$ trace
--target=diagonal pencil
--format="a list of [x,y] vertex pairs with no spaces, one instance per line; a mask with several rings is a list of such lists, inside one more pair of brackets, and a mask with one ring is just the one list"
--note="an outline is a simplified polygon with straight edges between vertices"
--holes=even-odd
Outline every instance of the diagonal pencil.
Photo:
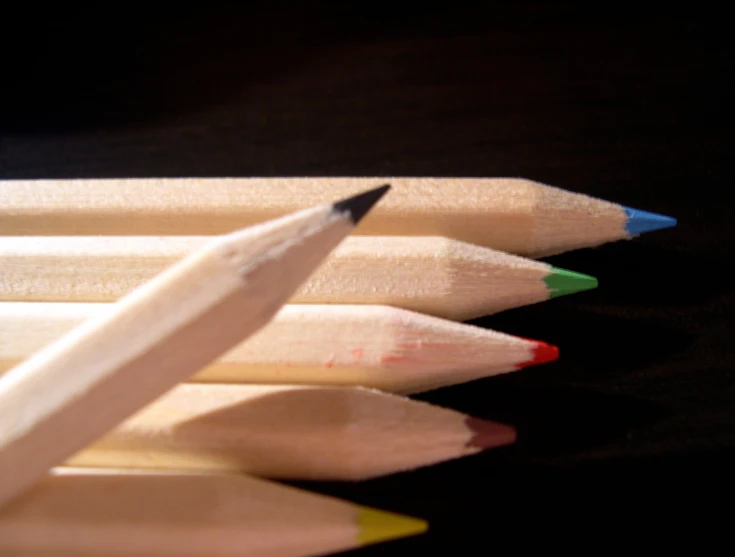
[[[347,239],[304,284],[290,301],[296,303],[384,304],[457,320],[466,320],[596,287],[598,282],[593,277],[553,267],[549,264],[442,237],[379,237],[362,236]],[[87,237],[74,237],[0,237],[0,264],[4,270],[4,279],[0,284],[0,299],[8,301],[114,301],[147,281],[175,262],[206,244],[207,237]]]
[[[223,233],[336,198],[352,195],[376,183],[376,178],[361,177],[295,178],[173,178],[90,180],[32,180],[0,182],[0,235],[201,235]],[[391,182],[393,189],[391,196],[366,218],[358,233],[372,235],[440,235],[521,255],[539,257],[633,237],[642,233],[674,226],[677,220],[661,215],[642,211],[524,179],[512,178],[402,178],[378,179]]]
[[172,473],[165,474],[57,469],[30,491],[0,510],[0,553],[3,557],[68,556],[83,557],[303,557],[327,554],[423,533],[428,527],[422,520],[357,505],[334,498],[246,476]]
[[355,387],[344,387],[184,384],[176,387],[102,438],[66,461],[69,466],[226,472],[242,472],[264,477],[307,480],[364,480],[426,466],[514,443],[516,436],[512,427],[471,417],[463,413],[375,390]]
[[[270,323],[251,337],[193,376],[190,380],[205,382],[287,384],[360,385],[400,393],[414,393],[516,370],[557,359],[558,349],[545,343],[386,306],[356,305],[314,305],[285,305]],[[104,312],[108,304],[82,303],[0,302],[0,372],[16,365],[81,323]]]
[[60,463],[189,376],[265,325],[336,245],[352,230],[357,222],[389,188],[385,186],[337,203],[319,206],[219,238],[168,269],[95,318],[86,321],[0,378],[0,506],[23,491]]

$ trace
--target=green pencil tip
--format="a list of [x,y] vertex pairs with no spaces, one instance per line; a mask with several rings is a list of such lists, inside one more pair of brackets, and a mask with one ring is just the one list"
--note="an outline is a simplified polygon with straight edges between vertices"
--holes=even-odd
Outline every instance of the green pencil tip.
[[591,276],[554,267],[551,267],[551,273],[543,280],[549,292],[549,297],[553,298],[582,291],[596,288],[598,285],[598,280]]

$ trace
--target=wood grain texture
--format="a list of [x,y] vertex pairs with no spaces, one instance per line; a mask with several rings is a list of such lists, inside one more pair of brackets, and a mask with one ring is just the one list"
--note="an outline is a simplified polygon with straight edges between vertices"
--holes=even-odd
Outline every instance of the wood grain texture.
[[[190,381],[236,383],[349,385],[371,387],[398,393],[413,393],[517,370],[533,362],[539,342],[386,306],[316,305],[287,305],[262,329],[192,376]],[[109,304],[0,302],[0,372],[9,369],[62,336],[74,327],[104,312]]]
[[349,213],[336,212],[327,204],[219,238],[154,278],[95,318],[86,321],[0,378],[0,505],[35,483],[46,471],[74,453],[265,325],[321,261],[354,228]]
[[121,471],[85,471],[60,468],[23,497],[0,510],[0,551],[6,557],[93,557],[103,555],[114,557],[239,557],[304,557],[328,554],[398,537],[421,533],[427,525],[421,521],[356,505],[333,498],[245,476],[168,473],[164,475]]
[[[345,304],[384,304],[456,320],[465,320],[547,300],[551,293],[544,280],[554,272],[549,264],[442,237],[383,237],[365,236],[348,238],[335,251],[297,291],[290,303]],[[3,268],[3,280],[0,284],[0,300],[15,301],[98,302],[117,300],[206,243],[209,237],[144,236],[116,237],[83,236],[75,237],[37,237],[0,237],[0,264]]]
[[370,389],[345,387],[180,384],[96,442],[67,460],[66,465],[128,469],[150,469],[245,473],[263,477],[308,480],[364,480],[410,470],[475,454],[481,451],[511,444],[517,439],[514,429],[503,424],[475,419],[459,412]]
[[232,178],[221,178],[13,181],[0,182],[0,235],[179,235],[220,234],[337,198],[354,195],[378,183],[390,182],[394,189],[390,198],[367,217],[360,229],[360,234],[442,236],[531,257],[538,257],[627,238],[625,212],[619,205],[523,179],[503,178],[389,178],[357,177]]

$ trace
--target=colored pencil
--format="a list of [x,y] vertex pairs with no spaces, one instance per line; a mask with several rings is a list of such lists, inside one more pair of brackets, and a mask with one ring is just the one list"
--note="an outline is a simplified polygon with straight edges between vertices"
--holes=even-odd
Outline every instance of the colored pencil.
[[70,466],[227,472],[241,472],[263,477],[306,480],[364,480],[415,469],[513,443],[516,437],[512,427],[471,417],[459,412],[376,390],[355,387],[183,384],[176,387],[102,438],[65,462]]
[[262,225],[220,237],[130,294],[98,317],[86,321],[0,378],[0,506],[26,489],[51,469],[78,451],[264,326],[336,245],[352,230],[357,222],[387,190],[387,185],[341,202],[308,209]]
[[[414,393],[516,370],[556,359],[558,351],[554,346],[477,327],[386,306],[314,305],[286,305],[263,329],[193,376],[191,381],[205,382],[284,384],[359,385],[400,393]],[[0,371],[10,368],[60,337],[75,326],[104,312],[108,304],[84,303],[44,303],[0,302]]]
[[[509,335],[486,329],[387,306],[313,305],[287,305],[261,330],[191,377],[196,382],[337,385],[365,386],[398,393],[414,393],[473,380],[555,360],[559,354],[557,348],[542,342]],[[0,372],[12,367],[54,341],[79,324],[104,312],[109,304],[82,303],[0,302]]]
[[[332,199],[351,195],[376,183],[374,178],[361,177],[295,178],[177,178],[90,180],[29,180],[0,182],[0,235],[202,235],[222,233]],[[371,235],[440,235],[525,256],[540,257],[636,236],[642,233],[674,226],[676,219],[631,208],[524,179],[510,178],[389,178],[393,188],[391,196],[367,217],[357,233]]]
[[360,506],[334,498],[246,476],[203,474],[169,474],[66,470],[61,469],[50,475],[32,490],[0,510],[0,553],[5,557],[57,556],[62,557],[301,557],[327,554],[423,533],[428,525],[422,520]]
[[[556,268],[544,263],[441,237],[376,237],[364,236],[347,239],[304,284],[290,301],[296,303],[384,304],[456,320],[466,320],[596,287],[598,282],[592,277]],[[0,298],[9,301],[114,301],[147,281],[175,262],[204,245],[209,237],[138,237],[0,237],[0,263],[5,277],[0,284]]]

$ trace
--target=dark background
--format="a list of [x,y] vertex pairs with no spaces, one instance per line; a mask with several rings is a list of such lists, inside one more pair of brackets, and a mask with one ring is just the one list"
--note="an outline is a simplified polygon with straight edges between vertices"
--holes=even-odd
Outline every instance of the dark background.
[[424,400],[519,426],[520,440],[515,447],[377,480],[353,484],[297,484],[365,504],[430,519],[431,531],[427,535],[359,550],[354,556],[425,554],[459,555],[514,554],[524,550],[596,552],[618,544],[632,552],[693,540],[700,551],[731,529],[735,435],[735,382],[731,312],[735,294],[727,262],[734,246],[730,201],[732,154],[732,44],[725,16],[700,4],[656,10],[640,5],[569,3],[445,4],[291,3],[274,1],[235,8],[211,4],[160,12],[110,4],[97,11],[32,7],[26,15],[7,13],[2,17],[0,87],[0,178],[343,175],[520,176],[679,218],[678,228],[551,258],[551,263],[599,277],[599,289],[478,320],[485,326],[558,344],[562,353],[559,362],[422,395]]

